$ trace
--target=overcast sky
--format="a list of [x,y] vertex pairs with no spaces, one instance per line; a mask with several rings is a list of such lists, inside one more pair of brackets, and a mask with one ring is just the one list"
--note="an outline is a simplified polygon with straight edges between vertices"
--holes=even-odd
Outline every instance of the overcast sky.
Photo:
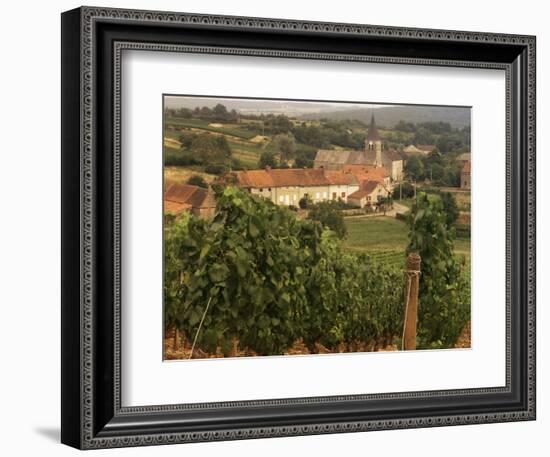
[[229,110],[234,109],[238,111],[265,113],[276,112],[301,113],[307,113],[365,108],[372,109],[384,106],[394,106],[392,105],[387,105],[363,103],[318,102],[312,102],[281,100],[247,99],[239,98],[205,97],[183,96],[175,96],[167,95],[165,98],[165,107],[173,109],[182,108],[191,108],[206,106],[211,108],[219,103],[224,104]]

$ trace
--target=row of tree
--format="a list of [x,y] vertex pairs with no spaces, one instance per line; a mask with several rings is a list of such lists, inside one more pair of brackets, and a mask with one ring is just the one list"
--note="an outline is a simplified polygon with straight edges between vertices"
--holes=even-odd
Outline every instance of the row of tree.
[[[234,109],[228,110],[225,105],[219,103],[212,108],[205,106],[192,109],[184,108],[166,110],[169,116],[188,119],[195,118],[211,121],[234,123],[245,121],[242,126],[258,134],[275,136],[281,134],[292,135],[299,143],[317,148],[328,148],[335,145],[347,148],[358,149],[362,148],[364,144],[366,125],[358,120],[341,120],[320,119],[318,125],[303,121],[296,121],[283,114],[239,114]],[[391,130],[383,133],[384,139],[391,148],[400,149],[411,143],[418,144],[435,144],[442,152],[464,152],[470,149],[470,126],[455,130],[448,122],[430,122],[414,123],[401,121]]]
[[405,163],[405,172],[408,179],[414,181],[419,182],[427,180],[436,185],[452,187],[458,187],[460,184],[460,175],[461,167],[456,161],[454,155],[442,155],[437,148],[427,156],[422,157],[416,156],[412,156],[408,157]]

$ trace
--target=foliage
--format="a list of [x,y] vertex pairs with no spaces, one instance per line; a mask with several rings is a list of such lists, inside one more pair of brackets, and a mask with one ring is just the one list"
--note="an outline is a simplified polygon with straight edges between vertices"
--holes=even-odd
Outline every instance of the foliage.
[[313,202],[310,196],[306,194],[299,200],[299,206],[301,209],[305,209],[309,207],[313,204]]
[[470,304],[469,287],[469,276],[461,274],[460,264],[454,254],[453,242],[454,238],[454,231],[447,226],[447,214],[440,198],[430,198],[425,192],[419,193],[408,218],[408,222],[410,229],[407,252],[415,251],[420,254],[422,261],[419,299],[420,303],[419,312],[419,327],[418,336],[421,347],[448,347],[454,343],[468,320]]
[[202,176],[198,175],[191,175],[187,181],[187,184],[193,185],[204,188],[208,188],[209,186]]
[[345,238],[347,234],[347,230],[342,213],[340,209],[340,204],[336,201],[327,200],[329,201],[323,201],[309,206],[308,219],[317,221],[321,223],[323,227],[331,230],[335,233],[337,237],[341,239]]
[[213,220],[207,221],[186,213],[169,227],[166,238],[166,257],[165,298],[167,324],[176,324],[192,340],[204,315],[204,323],[197,337],[198,346],[211,351],[219,347],[225,354],[230,353],[234,339],[238,339],[240,346],[250,348],[260,355],[284,353],[300,336],[311,348],[317,342],[332,347],[343,342],[368,341],[382,337],[388,342],[400,333],[402,325],[402,269],[391,265],[380,264],[367,255],[344,252],[333,232],[325,229],[316,221],[299,219],[289,210],[235,188],[228,187],[219,193],[217,212]]
[[274,139],[275,148],[279,153],[280,162],[285,163],[294,157],[296,149],[296,142],[292,134],[278,134]]
[[399,200],[401,197],[406,199],[414,197],[415,193],[414,187],[411,183],[404,181],[399,186],[395,186],[392,193],[393,200]]
[[449,192],[441,192],[440,196],[445,214],[446,214],[446,224],[449,229],[454,226],[459,216],[459,212],[457,204],[455,199],[453,195]]
[[231,155],[231,150],[225,136],[214,136],[206,133],[197,136],[192,142],[190,146],[190,151],[196,159],[198,161],[202,164],[223,164],[227,162]]
[[265,169],[266,167],[277,168],[279,164],[277,157],[275,153],[271,151],[263,151],[258,162],[258,168],[261,169]]
[[417,156],[410,156],[406,161],[405,168],[405,172],[408,178],[414,181],[421,180],[424,176],[424,165],[421,159]]

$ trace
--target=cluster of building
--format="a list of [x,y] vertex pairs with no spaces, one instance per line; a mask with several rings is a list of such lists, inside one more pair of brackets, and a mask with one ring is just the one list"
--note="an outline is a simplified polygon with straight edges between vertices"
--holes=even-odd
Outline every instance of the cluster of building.
[[[373,116],[363,150],[318,150],[314,162],[314,168],[264,169],[235,171],[225,177],[225,182],[231,182],[255,195],[259,195],[279,205],[298,207],[304,198],[316,203],[329,200],[340,200],[348,204],[361,208],[377,205],[381,198],[387,197],[391,193],[393,182],[403,180],[403,160],[396,150],[383,150],[382,141]],[[215,211],[215,200],[211,190],[188,184],[175,183],[168,186],[165,192],[165,214],[178,214],[187,210],[194,214],[207,217]]]
[[[264,169],[235,171],[225,176],[223,181],[240,187],[255,195],[259,195],[279,205],[298,207],[304,198],[316,203],[329,200],[340,200],[355,207],[362,208],[378,205],[380,199],[389,196],[395,183],[403,180],[403,158],[398,151],[384,148],[374,117],[372,116],[363,150],[318,150],[314,162],[314,168]],[[165,214],[178,214],[186,210],[200,216],[209,217],[214,214],[216,203],[212,190],[188,184],[173,183],[167,187],[165,193]],[[470,154],[464,154],[458,158],[462,162],[461,188],[470,189]],[[435,149],[435,145],[409,145],[404,150],[405,155],[428,155]]]
[[382,141],[373,114],[368,130],[363,150],[318,150],[314,162],[314,168],[323,168],[329,170],[340,170],[350,165],[370,166],[376,168],[380,168],[384,169],[391,181],[401,181],[403,178],[403,160],[399,152],[393,149],[384,149]]
[[251,193],[266,198],[279,205],[294,206],[298,207],[302,199],[308,199],[315,203],[328,200],[341,200],[346,203],[362,208],[368,206],[377,204],[380,198],[389,196],[388,181],[385,171],[369,166],[353,166],[338,170],[329,170],[322,168],[285,169],[270,169],[236,171],[233,175],[238,186],[247,190]]
[[166,186],[164,193],[164,214],[176,216],[186,211],[201,217],[209,218],[215,214],[216,202],[214,194],[211,189],[183,183],[172,183]]

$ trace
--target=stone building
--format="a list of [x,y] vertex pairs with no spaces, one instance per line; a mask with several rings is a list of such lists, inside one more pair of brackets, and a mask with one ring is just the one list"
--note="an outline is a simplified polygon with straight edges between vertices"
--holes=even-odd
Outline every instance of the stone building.
[[471,189],[471,163],[470,161],[466,161],[463,166],[461,170],[460,179],[460,188],[463,189],[467,189],[467,190]]
[[459,162],[463,165],[467,162],[471,161],[471,153],[463,153],[459,155],[458,155],[456,159]]
[[210,189],[206,189],[198,186],[180,183],[172,183],[167,186],[164,195],[164,213],[177,216],[186,211],[201,217],[209,218],[214,215],[216,206],[216,201],[213,193]]
[[266,166],[266,169],[256,170],[246,170],[234,172],[233,174],[239,187],[247,189],[253,194],[262,196],[279,205],[294,206],[299,206],[299,202],[302,198],[307,196],[315,203],[327,200],[336,200],[340,199],[347,203],[348,196],[360,188],[359,183],[354,175],[341,170],[337,171],[327,170],[322,168],[312,169],[305,168],[297,169],[272,169]]
[[365,141],[363,150],[318,150],[314,162],[314,168],[323,168],[329,170],[341,170],[348,165],[355,165],[372,166],[376,168],[384,168],[392,181],[399,181],[403,179],[403,161],[398,151],[384,149],[382,141],[373,114]]
[[348,203],[355,206],[362,208],[377,205],[380,198],[388,197],[389,193],[385,186],[381,183],[376,181],[367,181],[362,187],[362,188],[348,196]]
[[416,145],[410,144],[403,149],[403,152],[408,156],[427,156],[435,150],[436,146],[427,144],[418,144]]

